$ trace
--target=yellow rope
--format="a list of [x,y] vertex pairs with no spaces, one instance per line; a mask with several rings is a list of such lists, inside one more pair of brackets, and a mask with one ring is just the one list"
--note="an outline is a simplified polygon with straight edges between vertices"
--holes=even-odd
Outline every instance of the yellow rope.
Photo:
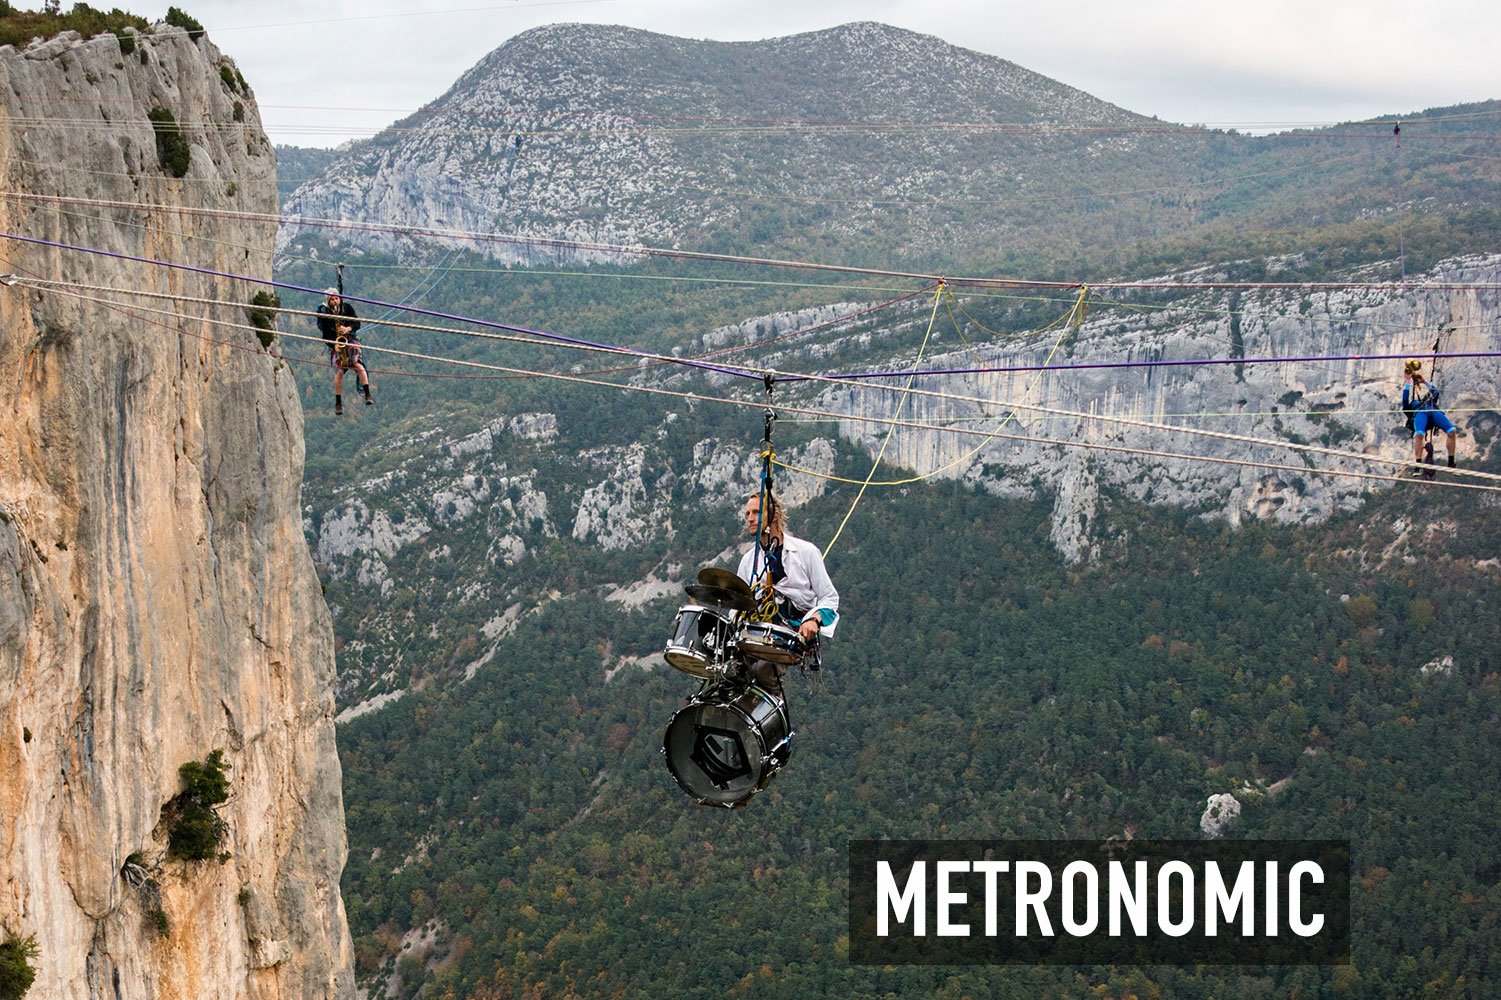
[[[1148,456],[1163,459],[1257,468],[1354,479],[1409,483],[1427,488],[1443,488],[1501,492],[1501,485],[1446,480],[1424,481],[1398,476],[1198,455],[964,429],[879,417],[861,417],[824,410],[783,404],[780,411],[812,417],[934,431],[1064,447]],[[686,402],[706,402],[749,409],[762,409],[765,402],[718,397],[706,394],[609,381],[565,373],[519,368],[367,345],[366,350],[398,357],[437,362],[457,367],[559,381],[676,399]],[[207,317],[187,317],[180,313],[86,295],[59,286],[67,283],[46,282],[54,293],[84,301],[168,317],[180,322],[193,321],[252,334],[260,332],[255,326]],[[1254,438],[1198,431],[1202,435],[1259,444],[1276,444],[1284,450],[1318,453],[1340,458],[1406,470],[1413,467],[1409,459],[1393,459],[1283,442],[1269,442]],[[1448,476],[1501,483],[1501,474],[1461,468],[1440,470]],[[1129,426],[1196,432],[1192,429],[1131,420],[1116,420]],[[322,344],[321,337],[279,332],[280,337]],[[1060,411],[1043,411],[1077,418],[1091,415]],[[21,287],[34,287],[30,278],[16,282]]]
[[[1015,416],[1016,410],[1012,409],[1002,418],[1000,424],[974,448],[948,464],[921,474],[906,479],[872,482],[867,478],[862,485],[862,494],[866,486],[873,485],[884,487],[906,485],[934,477],[967,462],[987,446],[991,441]],[[1043,368],[1047,367],[1071,332],[1077,330],[1087,312],[1088,287],[1084,286],[1081,290],[1078,298],[1067,315],[1049,324],[1046,330],[1058,325],[1060,321],[1066,321],[1062,331],[1043,363]],[[781,463],[776,463],[781,467],[788,470],[840,483],[853,484],[860,482]],[[1032,385],[1024,388],[1024,396],[1029,395],[1034,387],[1040,383],[1041,377],[1040,372]],[[893,427],[888,431],[887,442],[895,428]],[[884,454],[885,446],[883,442],[882,453]],[[995,419],[993,416],[984,419]]]
[[[823,555],[826,559],[829,552],[837,541],[874,476],[896,429],[894,425],[889,427],[880,449],[873,462],[869,473],[834,534],[823,550]],[[945,285],[941,284],[934,289],[934,298],[929,324],[914,362],[912,372],[908,378],[906,388],[910,389],[914,382],[935,325],[939,306],[947,289]],[[893,417],[899,417],[907,398],[905,391],[898,399]]]

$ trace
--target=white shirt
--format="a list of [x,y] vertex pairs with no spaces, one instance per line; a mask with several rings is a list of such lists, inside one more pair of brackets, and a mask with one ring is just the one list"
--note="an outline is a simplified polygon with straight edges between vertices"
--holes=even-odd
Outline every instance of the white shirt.
[[[818,609],[826,609],[834,613],[834,623],[821,626],[821,633],[831,636],[837,626],[838,616],[839,596],[828,574],[819,548],[812,543],[785,532],[782,543],[785,577],[775,585],[776,592],[784,596],[795,606],[809,609],[802,620],[819,619]],[[754,587],[756,582],[752,577],[753,564],[763,577],[766,571],[764,553],[757,562],[757,547],[753,546],[743,555],[736,574]]]

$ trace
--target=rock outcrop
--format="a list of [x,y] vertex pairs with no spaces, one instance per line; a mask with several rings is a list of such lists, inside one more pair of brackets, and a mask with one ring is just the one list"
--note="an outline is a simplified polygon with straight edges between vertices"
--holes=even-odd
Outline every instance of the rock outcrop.
[[[332,720],[334,665],[330,619],[301,529],[302,419],[290,372],[261,350],[253,331],[210,325],[205,318],[240,323],[256,284],[0,239],[5,265],[22,280],[0,294],[0,618],[0,935],[34,936],[40,948],[31,998],[296,999],[353,997],[351,949],[338,885],[345,855],[341,779]],[[159,25],[154,32],[82,39],[71,33],[0,54],[0,232],[265,278],[270,276],[274,224],[218,212],[276,213],[274,155],[240,75],[208,40]],[[217,860],[171,861],[165,849],[181,764],[206,758],[222,750],[230,789]],[[90,302],[71,287],[27,287],[32,278],[178,294],[218,303]],[[175,177],[148,113],[170,110],[187,145],[186,173]]]
[[1218,793],[1207,798],[1206,806],[1200,820],[1200,828],[1206,838],[1215,839],[1223,837],[1235,820],[1239,818],[1242,810],[1240,803],[1231,793]]
[[[944,379],[942,397],[843,385],[821,389],[814,406],[865,417],[905,419],[932,429],[902,428],[885,455],[890,465],[972,482],[999,496],[1029,497],[1041,486],[1056,498],[1051,540],[1071,562],[1087,558],[1101,540],[1102,489],[1150,503],[1193,507],[1237,525],[1246,519],[1309,524],[1356,506],[1412,453],[1400,412],[1401,361],[1366,358],[1407,353],[1425,358],[1439,332],[1443,352],[1481,352],[1501,313],[1501,300],[1492,289],[1501,280],[1501,256],[1449,259],[1405,289],[1269,290],[1250,294],[1205,290],[1146,312],[1100,309],[1072,335],[1035,335],[925,359],[925,369],[1050,365],[1051,371],[997,371]],[[1493,437],[1497,419],[1490,402],[1501,368],[1495,357],[1440,359],[1445,408],[1462,430],[1461,459],[1472,463]],[[1292,356],[1349,358],[1328,362],[1089,369],[1089,364]],[[884,425],[849,420],[841,424],[841,434],[875,454],[888,430]],[[1266,445],[1197,435],[1198,430],[1258,439]],[[1349,458],[1298,450],[1300,445],[1331,449]],[[768,363],[804,367],[792,354]],[[1172,425],[1180,430],[1133,426],[1133,422]],[[1205,273],[1185,277],[1207,282],[1223,276]],[[910,358],[896,357],[891,368],[910,367]],[[1366,463],[1362,457],[1386,458],[1391,464]],[[1377,480],[1330,473],[1375,474]]]

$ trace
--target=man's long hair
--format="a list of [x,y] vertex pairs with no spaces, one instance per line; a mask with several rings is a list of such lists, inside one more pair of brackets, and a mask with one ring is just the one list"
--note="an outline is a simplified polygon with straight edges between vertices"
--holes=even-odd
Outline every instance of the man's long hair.
[[761,523],[763,531],[769,528],[775,532],[785,534],[787,528],[785,507],[774,491],[764,491],[758,490],[747,495],[746,500],[756,499],[762,501]]

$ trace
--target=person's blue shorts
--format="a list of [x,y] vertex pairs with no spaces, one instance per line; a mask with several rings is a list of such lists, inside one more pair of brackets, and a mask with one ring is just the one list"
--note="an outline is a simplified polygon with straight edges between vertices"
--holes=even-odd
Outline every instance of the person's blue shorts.
[[1441,410],[1421,409],[1414,413],[1414,436],[1424,436],[1430,424],[1445,433],[1452,433],[1456,432],[1456,427]]

